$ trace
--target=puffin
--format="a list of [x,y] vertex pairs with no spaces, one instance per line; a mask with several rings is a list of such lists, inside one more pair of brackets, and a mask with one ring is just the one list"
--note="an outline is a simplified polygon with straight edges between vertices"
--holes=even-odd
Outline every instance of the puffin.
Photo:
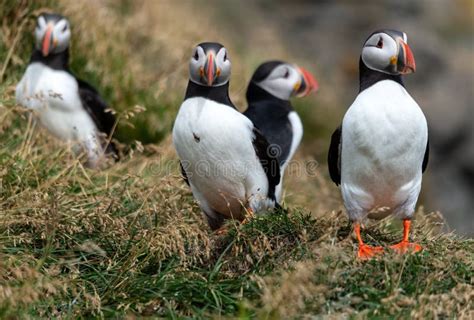
[[245,221],[254,214],[269,211],[278,206],[275,196],[275,188],[280,180],[280,169],[277,158],[269,152],[269,144],[264,136],[247,117],[237,110],[229,97],[229,81],[231,73],[231,62],[226,49],[222,44],[214,42],[205,42],[197,45],[193,50],[189,63],[189,78],[184,100],[180,107],[174,123],[172,134],[173,143],[180,161],[183,177],[190,187],[194,197],[198,202],[203,214],[212,230],[222,230],[225,220],[230,219]]
[[402,241],[390,247],[398,253],[415,252],[423,250],[419,244],[410,242],[409,238],[411,222],[422,185],[422,175],[426,169],[429,157],[428,127],[426,119],[421,109],[405,88],[402,76],[415,72],[416,67],[413,53],[407,43],[407,33],[394,30],[380,30],[372,33],[364,43],[359,63],[360,87],[358,95],[347,111],[341,124],[332,135],[328,156],[329,175],[336,185],[340,185],[343,201],[349,217],[353,224],[358,243],[358,258],[369,259],[385,250],[381,247],[373,247],[364,243],[361,236],[361,224],[366,218],[379,219],[392,215],[402,219],[404,228]]
[[71,35],[70,23],[63,15],[52,13],[43,13],[38,16],[34,33],[35,45],[28,65],[24,74],[16,88],[16,100],[18,104],[33,111],[39,123],[57,138],[70,144],[75,154],[85,153],[87,157],[86,165],[93,168],[98,166],[104,155],[109,155],[118,160],[117,149],[111,140],[116,123],[115,117],[104,100],[93,86],[75,76],[69,69],[69,46]]
[[280,181],[275,192],[277,201],[281,203],[282,189],[282,182],[285,169],[299,146],[303,135],[303,126],[300,118],[290,102],[291,96],[304,97],[318,89],[318,84],[316,80],[308,71],[293,64],[281,61],[269,61],[261,64],[254,73],[249,83],[246,94],[248,107],[244,113],[263,134],[271,145],[271,150],[277,158],[280,166]]

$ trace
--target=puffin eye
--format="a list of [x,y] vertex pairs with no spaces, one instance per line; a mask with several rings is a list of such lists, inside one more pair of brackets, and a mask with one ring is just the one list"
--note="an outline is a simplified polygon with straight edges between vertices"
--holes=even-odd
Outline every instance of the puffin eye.
[[289,70],[287,69],[284,75],[284,78],[287,79],[289,78],[290,74]]
[[224,62],[227,61],[227,52],[226,51],[224,56],[223,59]]
[[380,37],[378,42],[376,46],[378,48],[383,48],[383,41],[382,37]]
[[62,32],[65,32],[67,30],[68,26],[67,23],[62,30]]
[[197,50],[196,49],[194,56],[193,56],[196,61],[199,60],[199,55]]

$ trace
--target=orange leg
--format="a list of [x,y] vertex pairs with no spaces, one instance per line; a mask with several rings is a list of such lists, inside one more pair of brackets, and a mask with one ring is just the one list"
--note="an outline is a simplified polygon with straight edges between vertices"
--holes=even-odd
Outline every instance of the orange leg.
[[381,247],[373,247],[365,244],[362,239],[361,237],[360,230],[360,224],[355,222],[354,226],[354,230],[359,244],[358,255],[357,253],[358,258],[366,260],[371,258],[378,254],[379,254],[383,253],[383,248]]
[[407,252],[408,251],[414,252],[418,252],[422,250],[422,249],[421,245],[414,243],[409,242],[409,235],[411,223],[411,220],[405,219],[403,222],[404,229],[403,236],[403,240],[399,243],[391,246],[391,248],[398,252],[398,253],[403,254]]

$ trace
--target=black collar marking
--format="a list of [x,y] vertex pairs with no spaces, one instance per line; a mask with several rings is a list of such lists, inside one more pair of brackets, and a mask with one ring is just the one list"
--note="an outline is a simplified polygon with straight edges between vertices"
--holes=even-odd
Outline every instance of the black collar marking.
[[69,49],[67,49],[62,52],[54,54],[51,54],[46,57],[42,55],[41,51],[34,49],[30,60],[30,64],[37,62],[41,63],[55,70],[60,70],[69,72],[69,67],[68,63],[69,59]]
[[376,83],[380,81],[386,80],[390,80],[394,81],[398,83],[404,87],[404,84],[401,75],[392,75],[378,71],[373,70],[367,67],[360,57],[359,63],[360,85],[359,93],[363,91]]
[[189,80],[184,100],[195,97],[200,97],[212,100],[218,103],[220,103],[236,109],[229,97],[228,91],[229,89],[229,82],[223,85],[219,86],[212,87],[199,85]]

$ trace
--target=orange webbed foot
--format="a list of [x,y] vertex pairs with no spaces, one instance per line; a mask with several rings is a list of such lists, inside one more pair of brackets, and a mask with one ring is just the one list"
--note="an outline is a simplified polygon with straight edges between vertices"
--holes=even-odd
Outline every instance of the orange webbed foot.
[[367,245],[363,242],[361,235],[361,228],[360,223],[355,223],[354,226],[354,230],[359,243],[359,247],[357,256],[359,259],[366,260],[373,258],[374,256],[382,254],[384,250],[381,246],[374,247]]
[[404,254],[408,252],[415,253],[421,251],[422,249],[421,245],[414,243],[409,242],[409,234],[410,230],[411,222],[409,219],[405,219],[403,222],[404,229],[403,234],[403,239],[400,243],[390,246],[390,248],[396,251],[396,252],[400,254]]
[[383,248],[379,246],[375,247],[370,246],[365,244],[361,244],[360,243],[357,257],[363,260],[367,260],[372,258],[383,253],[384,252]]
[[418,252],[422,250],[422,246],[416,243],[412,243],[407,241],[401,241],[400,243],[390,246],[390,248],[400,254],[404,254],[410,252],[410,253],[414,253]]

